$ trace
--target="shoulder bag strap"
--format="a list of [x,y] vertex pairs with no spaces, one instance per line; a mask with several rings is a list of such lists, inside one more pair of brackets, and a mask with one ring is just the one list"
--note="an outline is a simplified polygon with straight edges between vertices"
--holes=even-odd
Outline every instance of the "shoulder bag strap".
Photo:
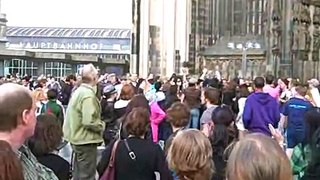
[[131,149],[128,144],[127,139],[124,139],[124,142],[127,149],[129,153],[130,158],[135,161],[136,159],[136,155],[135,154]]
[[109,165],[107,166],[112,167],[113,167],[115,160],[115,155],[119,141],[118,139],[114,144],[112,150],[110,158]]

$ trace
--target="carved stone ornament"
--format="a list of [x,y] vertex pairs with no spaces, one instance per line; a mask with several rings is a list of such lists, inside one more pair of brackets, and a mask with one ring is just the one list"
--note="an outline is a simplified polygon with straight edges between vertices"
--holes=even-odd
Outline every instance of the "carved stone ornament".
[[320,7],[316,7],[314,12],[313,19],[313,24],[318,25],[320,25]]
[[308,52],[303,50],[301,50],[297,53],[299,54],[299,59],[304,61],[308,61],[309,55],[308,57]]
[[305,50],[310,51],[311,44],[312,40],[311,35],[310,37],[309,33],[306,32],[305,35],[306,41],[305,46]]
[[317,7],[320,7],[320,1],[318,0],[309,0],[311,5],[313,5]]
[[292,50],[296,50],[298,49],[299,35],[299,30],[298,26],[294,26],[293,28],[292,35]]
[[293,16],[293,21],[295,22],[299,21],[299,12],[301,4],[299,3],[294,3],[293,8],[293,14],[292,12]]
[[315,30],[313,34],[313,40],[314,38],[313,45],[313,49],[314,51],[318,50],[319,52],[320,48],[320,30]]
[[311,22],[310,11],[308,6],[302,6],[301,16],[300,19],[302,23],[310,24]]
[[301,3],[304,5],[310,5],[311,1],[312,0],[301,0]]
[[319,61],[319,50],[317,51],[312,52],[312,61]]

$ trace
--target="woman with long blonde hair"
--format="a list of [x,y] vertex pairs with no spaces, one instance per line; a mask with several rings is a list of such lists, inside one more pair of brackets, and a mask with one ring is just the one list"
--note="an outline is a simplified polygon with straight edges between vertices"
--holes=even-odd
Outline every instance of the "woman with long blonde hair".
[[41,88],[39,88],[35,89],[32,93],[32,96],[35,104],[37,108],[36,111],[36,112],[37,117],[40,113],[41,115],[41,109],[45,103],[45,102],[47,99],[45,91]]
[[172,169],[176,173],[180,180],[210,180],[212,176],[213,172],[212,149],[209,139],[201,132],[195,129],[184,130],[179,132],[173,140],[168,152],[168,156],[167,157],[170,169]]

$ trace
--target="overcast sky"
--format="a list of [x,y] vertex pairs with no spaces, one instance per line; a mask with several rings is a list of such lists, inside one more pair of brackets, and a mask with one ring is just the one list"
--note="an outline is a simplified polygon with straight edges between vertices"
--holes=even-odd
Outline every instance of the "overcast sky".
[[2,1],[1,8],[2,12],[7,14],[8,24],[10,26],[20,26],[43,27],[78,27],[101,28],[131,28],[131,4],[132,0],[0,0]]

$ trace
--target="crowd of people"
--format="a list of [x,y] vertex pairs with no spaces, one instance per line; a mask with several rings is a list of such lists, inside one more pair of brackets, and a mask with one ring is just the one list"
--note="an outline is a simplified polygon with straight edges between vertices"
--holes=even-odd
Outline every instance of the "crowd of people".
[[[273,76],[257,77],[250,83],[240,79],[226,80],[212,77],[205,69],[200,77],[173,74],[170,78],[157,77],[151,74],[146,78],[139,78],[136,74],[119,78],[114,74],[100,75],[98,70],[91,64],[84,66],[80,76],[71,75],[60,81],[50,76],[40,76],[36,81],[29,77],[19,78],[1,78],[0,86],[0,180],[32,180],[36,179],[51,180],[92,180],[96,179],[107,180],[275,180],[320,180],[320,104],[319,81],[313,78],[304,84],[297,79],[281,78],[277,79]],[[71,143],[73,159],[71,164],[57,154],[66,143]],[[104,146],[105,149],[98,160],[97,146]]]

